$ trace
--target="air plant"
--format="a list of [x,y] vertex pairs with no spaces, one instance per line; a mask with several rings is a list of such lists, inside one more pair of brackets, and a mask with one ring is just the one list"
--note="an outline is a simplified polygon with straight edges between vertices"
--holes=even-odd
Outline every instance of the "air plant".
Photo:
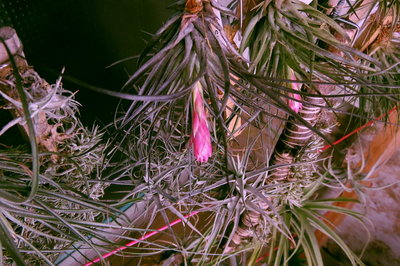
[[[398,68],[397,60],[398,54],[395,46],[360,49],[356,44],[361,35],[351,35],[345,25],[345,19],[362,9],[361,0],[344,12],[343,1],[330,13],[319,9],[317,1],[310,3],[294,0],[270,1],[233,1],[225,6],[215,0],[180,0],[172,6],[177,12],[151,39],[138,60],[138,70],[133,73],[120,93],[87,86],[91,89],[130,101],[120,103],[114,123],[107,128],[110,133],[109,145],[104,145],[96,128],[91,132],[84,128],[74,116],[77,106],[68,91],[60,90],[59,84],[36,99],[32,94],[30,100],[39,102],[45,120],[52,130],[43,135],[37,134],[39,144],[50,152],[40,154],[46,167],[41,173],[42,182],[33,201],[17,207],[5,200],[0,225],[10,243],[20,228],[33,234],[46,230],[45,236],[67,240],[60,247],[65,247],[76,240],[99,252],[115,247],[107,232],[102,232],[108,225],[98,222],[107,214],[117,218],[113,229],[141,232],[149,230],[158,217],[162,217],[168,241],[152,241],[147,238],[118,235],[120,240],[132,240],[139,245],[133,250],[124,250],[124,256],[144,257],[148,255],[163,254],[159,261],[204,264],[251,264],[256,262],[264,250],[269,250],[268,264],[287,264],[300,251],[309,265],[319,265],[323,263],[315,232],[319,230],[338,243],[353,265],[362,263],[327,223],[320,220],[322,211],[329,210],[347,214],[361,220],[360,214],[336,207],[315,198],[315,192],[326,184],[330,185],[336,181],[330,175],[335,169],[324,169],[322,165],[332,161],[331,154],[321,153],[323,145],[331,143],[330,131],[338,124],[339,115],[343,114],[366,119],[374,111],[385,112],[398,102],[397,74],[390,70]],[[134,188],[126,192],[114,205],[119,206],[132,201],[138,210],[132,220],[121,222],[123,215],[118,209],[98,201],[107,183],[124,184]],[[9,154],[3,168],[12,173],[7,190],[23,191],[29,177],[29,171],[22,171],[18,161],[25,166],[31,162],[25,152],[17,160]],[[28,209],[39,222],[40,230],[22,223],[20,215]],[[186,234],[180,239],[169,223],[174,215],[184,223]],[[397,12],[399,4],[382,1],[377,8],[381,13]],[[40,121],[31,105],[27,116],[20,115],[15,124],[24,120]],[[392,16],[391,39],[395,44],[397,39],[397,16]],[[342,107],[357,102],[360,111],[357,115]],[[11,245],[9,251],[14,260],[21,259],[17,249]],[[58,140],[49,144],[42,137],[50,135]],[[21,238],[21,247],[37,251]],[[195,212],[204,223],[188,219]],[[392,52],[387,60],[381,53],[385,48]],[[11,187],[11,179],[18,180],[18,188]],[[53,109],[48,110],[49,103],[57,103]],[[17,83],[19,73],[13,73]],[[38,251],[44,260],[49,258]],[[12,222],[18,230],[11,230]],[[91,166],[77,167],[85,163]]]
[[[7,264],[13,261],[20,265],[36,264],[39,260],[51,265],[58,255],[78,240],[87,241],[85,235],[92,231],[92,224],[117,211],[112,207],[99,201],[109,183],[100,181],[96,175],[101,172],[107,162],[103,152],[106,145],[102,143],[102,134],[95,126],[91,131],[83,126],[78,117],[78,104],[74,99],[74,94],[62,87],[61,78],[52,86],[44,80],[30,67],[19,65],[18,71],[13,56],[9,59],[15,71],[11,72],[1,80],[1,93],[5,102],[4,108],[12,112],[15,118],[2,127],[1,135],[12,127],[19,125],[24,129],[30,139],[34,139],[38,147],[37,159],[41,168],[37,168],[38,184],[31,198],[26,199],[26,194],[34,174],[30,168],[33,163],[28,149],[23,146],[1,149],[0,171],[1,175],[1,198],[0,215],[2,234],[1,244],[5,249],[2,261]],[[28,120],[32,125],[35,134],[26,127]],[[23,108],[27,108],[28,117],[24,115]],[[27,105],[22,104],[25,98]]]
[[[214,1],[181,1],[176,4],[177,14],[155,34],[139,60],[139,69],[130,78],[124,88],[137,93],[122,96],[133,101],[115,125],[125,136],[115,138],[119,149],[138,161],[135,165],[138,173],[133,181],[137,188],[126,197],[145,192],[148,206],[155,206],[154,213],[160,213],[167,225],[169,220],[165,210],[178,216],[196,209],[212,212],[210,228],[198,231],[192,222],[186,221],[192,231],[184,245],[175,238],[174,247],[183,261],[201,263],[218,263],[229,260],[245,263],[245,254],[254,249],[255,255],[262,246],[274,246],[276,242],[294,243],[296,252],[301,246],[310,264],[320,264],[317,244],[312,237],[314,228],[322,229],[335,240],[341,241],[328,227],[315,223],[313,215],[306,210],[311,192],[322,186],[329,179],[321,179],[325,172],[319,163],[327,158],[319,149],[330,141],[329,132],[337,123],[337,114],[346,113],[341,106],[362,97],[362,88],[369,88],[378,96],[391,100],[382,84],[376,84],[367,77],[382,72],[383,66],[380,61],[352,46],[353,40],[339,18],[326,14],[314,5],[296,1],[246,1],[244,9],[241,1],[232,1],[227,8]],[[190,92],[196,92],[199,87],[204,88],[203,102],[209,114],[209,126],[205,131],[208,139],[208,128],[212,128],[214,148],[212,160],[207,160],[209,148],[205,157],[199,157],[195,147],[195,156],[202,164],[193,164],[186,144],[193,136],[189,129],[197,128],[192,106],[192,125],[189,118],[191,102]],[[289,261],[292,243],[278,247],[278,255],[270,258],[279,264],[283,253],[285,263]],[[344,243],[339,242],[352,262],[361,263]],[[298,243],[292,235],[293,230],[302,235]],[[342,5],[331,14],[340,15]],[[119,98],[118,93],[106,92]],[[155,220],[151,217],[148,226]]]

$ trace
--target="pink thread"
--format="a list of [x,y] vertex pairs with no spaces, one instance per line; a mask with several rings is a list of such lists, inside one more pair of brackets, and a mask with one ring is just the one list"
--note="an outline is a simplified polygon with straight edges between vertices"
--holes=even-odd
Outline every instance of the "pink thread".
[[[338,140],[332,143],[335,145],[343,141],[348,138],[354,134],[371,125],[376,121],[380,120],[384,117],[391,114],[392,112],[396,110],[396,107],[395,107],[390,110],[390,111],[385,114],[384,114],[373,120],[372,120],[360,127],[347,134]],[[327,145],[325,146],[319,150],[321,152],[333,146],[331,145]]]
[[[164,226],[139,238],[139,239],[132,241],[127,244],[116,249],[110,252],[105,254],[100,257],[93,260],[85,264],[85,266],[88,266],[98,262],[103,258],[104,259],[113,255],[125,249],[138,243],[143,240],[144,240],[165,230],[171,226],[175,225],[182,222],[182,219],[177,219],[170,223],[169,226],[167,225]],[[184,216],[185,218],[186,219],[195,215],[199,213],[198,211],[194,211]]]

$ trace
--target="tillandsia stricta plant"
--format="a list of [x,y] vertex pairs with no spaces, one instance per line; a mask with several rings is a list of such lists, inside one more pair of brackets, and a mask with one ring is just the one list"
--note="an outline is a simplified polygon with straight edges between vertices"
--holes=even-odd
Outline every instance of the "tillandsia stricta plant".
[[[100,247],[92,241],[98,238],[107,243],[109,237],[102,236],[98,229],[108,227],[101,221],[108,217],[121,213],[118,209],[105,203],[101,199],[109,183],[101,178],[101,173],[108,163],[104,155],[105,144],[102,139],[103,133],[96,127],[89,129],[83,126],[78,116],[78,103],[74,99],[74,93],[63,88],[60,78],[52,85],[43,80],[21,56],[12,54],[4,41],[1,48],[7,50],[9,61],[3,64],[0,81],[0,92],[3,103],[1,113],[10,112],[14,116],[0,129],[1,142],[6,141],[4,134],[13,127],[21,126],[21,135],[17,136],[20,140],[29,139],[37,147],[30,150],[22,143],[17,147],[1,144],[0,155],[0,246],[1,252],[0,265],[53,265],[59,255],[70,249],[76,249],[73,244],[81,241],[100,254]],[[37,162],[40,167],[31,167]]]
[[[365,25],[360,21],[355,35],[350,19],[366,8],[362,0],[346,8],[347,3],[340,1],[339,5],[327,6],[324,0],[308,2],[293,0],[265,1],[232,1],[227,5],[215,0],[177,1],[173,7],[177,12],[152,38],[138,61],[139,67],[131,76],[124,87],[124,93],[106,92],[112,95],[133,101],[126,107],[121,105],[122,116],[116,119],[113,152],[124,155],[115,168],[125,169],[120,177],[129,177],[136,188],[126,195],[126,199],[142,194],[148,212],[136,218],[150,217],[147,222],[148,228],[159,214],[168,225],[172,214],[182,218],[183,214],[195,209],[210,213],[208,227],[183,219],[191,230],[181,240],[169,227],[171,236],[170,247],[156,247],[154,243],[145,243],[139,248],[141,252],[160,253],[169,249],[179,253],[181,260],[193,263],[220,263],[228,259],[233,263],[249,263],[247,253],[253,252],[250,262],[254,262],[262,248],[278,249],[268,259],[272,265],[287,264],[298,250],[303,251],[309,265],[321,265],[322,261],[314,230],[321,230],[340,245],[353,264],[362,263],[329,226],[320,222],[318,210],[329,209],[328,205],[314,200],[313,193],[330,179],[320,164],[327,156],[319,151],[332,140],[329,135],[343,114],[366,119],[376,110],[384,113],[398,103],[398,82],[392,70],[398,68],[394,58],[399,57],[396,48],[391,47],[391,61],[387,62],[375,52],[370,52],[355,45]],[[369,10],[397,14],[398,3],[387,1],[376,1],[369,5]],[[350,104],[359,109],[356,115],[344,107]],[[336,211],[359,217],[356,213],[334,207]],[[193,162],[190,149],[201,164]],[[397,26],[398,16],[393,16],[392,24]],[[391,32],[395,44],[397,31]]]

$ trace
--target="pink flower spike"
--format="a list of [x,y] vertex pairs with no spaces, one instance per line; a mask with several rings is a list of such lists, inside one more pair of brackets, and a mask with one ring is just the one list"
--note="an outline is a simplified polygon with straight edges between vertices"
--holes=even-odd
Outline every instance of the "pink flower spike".
[[[302,107],[302,103],[300,102],[299,101],[301,101],[301,97],[299,94],[293,93],[288,93],[288,96],[295,99],[296,100],[289,99],[288,102],[289,107],[295,112],[298,113]],[[299,83],[293,82],[291,83],[292,89],[299,91],[301,90],[301,84]],[[292,81],[296,81],[297,80],[295,74],[293,70],[289,68],[290,78]],[[297,100],[299,100],[298,101],[294,101]]]
[[197,161],[202,163],[207,162],[212,153],[211,137],[207,121],[207,116],[204,107],[204,105],[201,84],[197,82],[194,88],[192,93],[193,97],[192,124],[192,128],[191,143],[193,146],[194,154]]
[[[289,106],[294,112],[298,113],[302,107],[302,103],[291,99],[289,99]],[[301,96],[299,94],[289,93],[289,97],[291,97],[297,100],[301,100]]]

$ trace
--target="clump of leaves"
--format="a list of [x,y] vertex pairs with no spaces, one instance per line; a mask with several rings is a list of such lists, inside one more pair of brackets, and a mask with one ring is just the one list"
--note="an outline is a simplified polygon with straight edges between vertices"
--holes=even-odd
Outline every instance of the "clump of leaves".
[[[108,184],[100,181],[97,176],[102,170],[106,161],[104,157],[105,144],[102,143],[102,134],[95,126],[91,131],[83,126],[78,117],[78,104],[73,98],[73,93],[62,88],[61,78],[53,85],[49,85],[32,68],[21,68],[17,72],[14,59],[11,55],[10,59],[15,70],[2,82],[1,93],[6,103],[4,107],[10,110],[15,117],[1,129],[1,135],[15,125],[21,125],[36,148],[32,149],[32,156],[26,146],[9,147],[0,151],[1,192],[0,221],[2,236],[1,245],[5,247],[5,262],[13,261],[19,264],[36,264],[39,260],[50,264],[63,250],[74,242],[86,239],[86,235],[95,229],[91,224],[117,210],[99,201]],[[40,167],[30,167],[40,162]],[[32,182],[32,176],[38,180]]]

